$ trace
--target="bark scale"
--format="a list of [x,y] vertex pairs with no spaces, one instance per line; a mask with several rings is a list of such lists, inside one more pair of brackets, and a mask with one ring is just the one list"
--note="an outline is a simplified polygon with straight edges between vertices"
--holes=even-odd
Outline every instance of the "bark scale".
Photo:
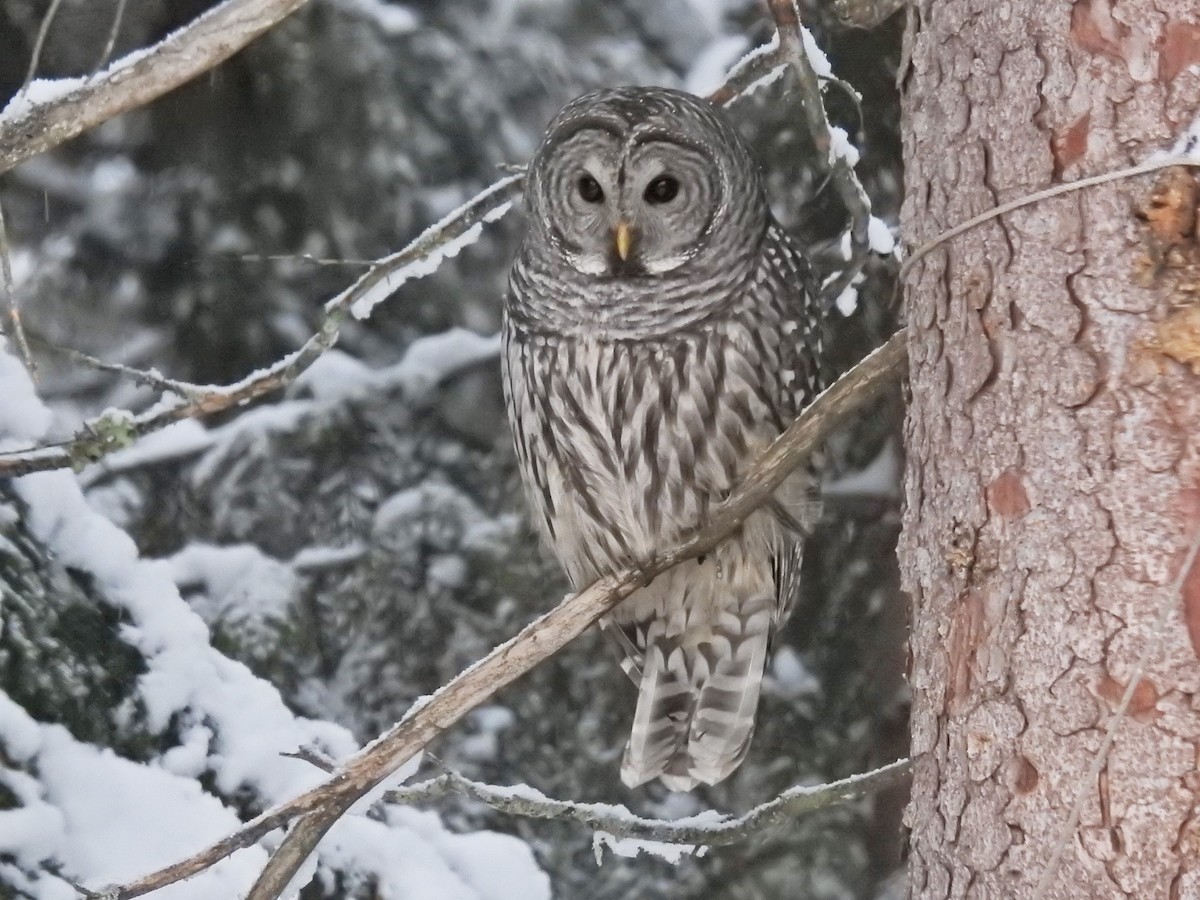
[[[1171,172],[1084,190],[1016,211],[959,236],[918,263],[907,284],[911,393],[901,570],[913,603],[912,665],[914,785],[906,820],[911,830],[911,897],[1030,898],[1136,663],[1200,520],[1200,267],[1195,218],[1197,189],[1192,173]],[[1172,144],[1200,112],[1200,9],[1193,0],[1001,0],[921,2],[911,19],[904,105],[906,191],[902,228],[912,247],[995,205],[1047,187],[1137,163]],[[1086,803],[1047,898],[1200,898],[1200,569],[1186,579],[1099,779],[1086,786]]]

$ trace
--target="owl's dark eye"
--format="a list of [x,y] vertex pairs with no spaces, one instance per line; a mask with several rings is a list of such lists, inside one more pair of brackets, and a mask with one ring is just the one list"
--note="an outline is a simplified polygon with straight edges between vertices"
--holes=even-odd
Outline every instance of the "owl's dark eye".
[[588,174],[584,174],[578,179],[577,186],[578,191],[581,197],[585,202],[593,204],[602,202],[604,198],[604,193],[600,185],[595,178]]
[[661,175],[651,180],[644,192],[644,199],[651,204],[663,204],[671,201],[677,196],[680,186],[679,180],[672,175]]

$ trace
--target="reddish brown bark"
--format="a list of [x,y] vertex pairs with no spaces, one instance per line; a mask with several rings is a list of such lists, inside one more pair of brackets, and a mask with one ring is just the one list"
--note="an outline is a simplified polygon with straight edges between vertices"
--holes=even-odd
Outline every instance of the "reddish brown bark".
[[[1186,210],[1191,172],[1091,188],[1022,209],[959,236],[918,263],[909,283],[911,402],[906,434],[909,455],[901,565],[914,606],[912,661],[914,784],[909,808],[913,897],[1030,898],[1146,643],[1200,516],[1200,341],[1189,343],[1200,302],[1193,276],[1199,259],[1194,208]],[[1192,0],[1079,0],[946,0],[918,5],[904,105],[907,180],[903,233],[914,247],[977,213],[1042,188],[1136,163],[1171,144],[1200,113],[1200,72],[1189,34],[1200,33],[1200,7]],[[1161,647],[1134,691],[1132,705],[1097,783],[1087,784],[1083,812],[1047,898],[1200,898],[1200,588],[1193,572],[1171,608]]]

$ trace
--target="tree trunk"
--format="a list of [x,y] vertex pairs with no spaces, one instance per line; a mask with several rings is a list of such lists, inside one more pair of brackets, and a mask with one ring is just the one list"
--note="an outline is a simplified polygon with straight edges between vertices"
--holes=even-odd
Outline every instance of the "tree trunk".
[[[1081,788],[1083,807],[1045,898],[1200,898],[1200,563],[1190,568],[1181,593],[1171,590],[1200,522],[1200,259],[1195,230],[1196,184],[1190,171],[1176,169],[1042,200],[958,236],[919,261],[908,283],[911,377],[902,572],[914,605],[912,664],[914,787],[910,808],[912,897],[1033,898]],[[1001,203],[1043,188],[1134,164],[1170,145],[1196,119],[1200,85],[1200,17],[1194,0],[1083,0],[1076,2],[946,0],[919,4],[904,103],[907,183],[902,225],[912,246]],[[1084,782],[1145,647],[1153,651],[1098,778]]]

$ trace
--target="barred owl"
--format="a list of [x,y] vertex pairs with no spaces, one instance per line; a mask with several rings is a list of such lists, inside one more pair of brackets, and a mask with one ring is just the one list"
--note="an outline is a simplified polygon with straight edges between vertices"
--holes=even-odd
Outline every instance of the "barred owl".
[[[753,156],[720,109],[691,95],[665,88],[625,88],[593,92],[570,103],[554,118],[529,168],[526,195],[530,227],[512,269],[504,312],[502,365],[507,402],[523,482],[539,528],[577,589],[684,538],[735,485],[758,453],[783,430],[820,387],[821,314],[804,254],[773,219]],[[815,518],[810,476],[798,474],[715,551],[669,570],[619,604],[602,622],[640,692],[620,775],[632,787],[657,777],[672,791],[719,782],[738,766],[747,752],[772,635],[787,618],[798,593],[802,540]]]

